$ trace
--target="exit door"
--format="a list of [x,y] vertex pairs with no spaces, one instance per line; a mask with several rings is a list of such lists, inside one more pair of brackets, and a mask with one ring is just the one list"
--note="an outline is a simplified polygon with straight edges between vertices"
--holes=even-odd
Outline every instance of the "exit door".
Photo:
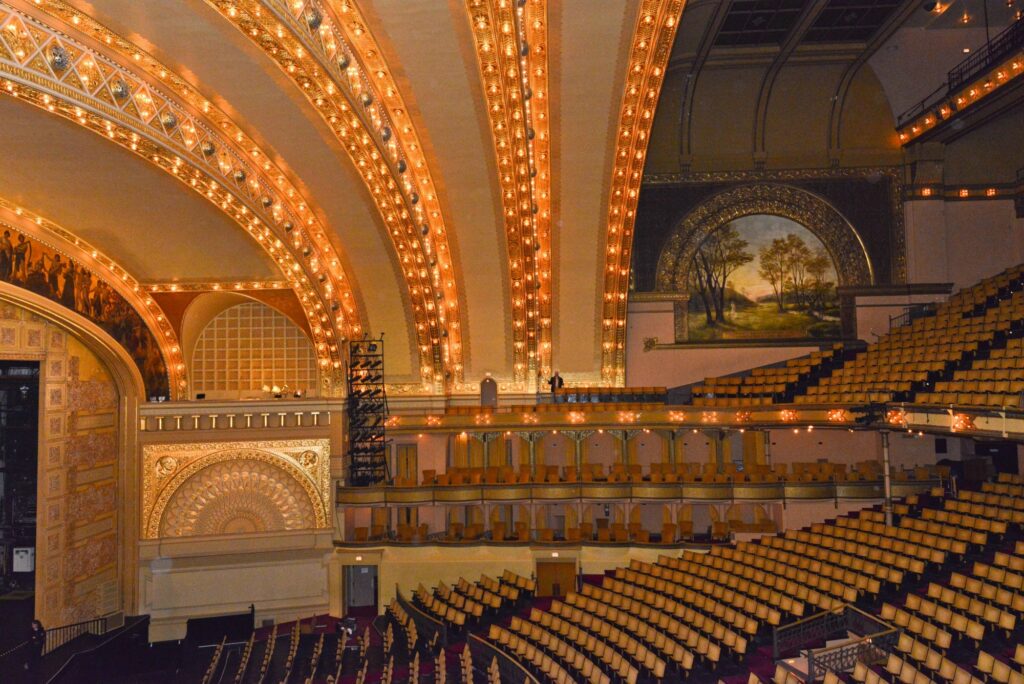
[[576,590],[576,561],[545,561],[536,563],[537,581],[537,597],[564,597],[568,592]]
[[377,612],[378,576],[378,567],[374,565],[352,565],[345,567],[345,578],[346,612]]

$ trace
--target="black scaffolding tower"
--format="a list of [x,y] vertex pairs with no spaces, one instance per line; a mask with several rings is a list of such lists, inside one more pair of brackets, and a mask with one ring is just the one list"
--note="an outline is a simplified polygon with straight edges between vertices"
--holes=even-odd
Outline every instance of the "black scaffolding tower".
[[350,341],[347,379],[348,387],[348,424],[349,484],[353,486],[371,486],[385,483],[388,477],[386,430],[388,409],[384,383],[383,335],[379,338]]

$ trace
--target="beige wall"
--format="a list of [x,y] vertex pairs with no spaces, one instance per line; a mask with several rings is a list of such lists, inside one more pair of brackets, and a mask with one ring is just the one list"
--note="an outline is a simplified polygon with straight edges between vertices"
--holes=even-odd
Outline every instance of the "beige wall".
[[968,201],[917,200],[905,203],[909,279],[913,282],[953,282],[956,288],[968,286],[1009,266],[1024,262],[1024,219],[1016,219],[1012,200]]
[[257,622],[267,619],[283,622],[329,612],[329,596],[327,557],[331,550],[331,531],[315,532],[300,531],[269,534],[156,540],[141,542],[139,568],[140,612],[150,614],[150,640],[155,641],[183,638],[188,618],[202,617],[247,611],[251,603],[255,605]]

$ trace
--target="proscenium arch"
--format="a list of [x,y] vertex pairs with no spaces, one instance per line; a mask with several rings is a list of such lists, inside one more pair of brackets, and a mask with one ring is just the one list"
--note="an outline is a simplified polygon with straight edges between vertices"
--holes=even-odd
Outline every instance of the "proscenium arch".
[[[52,14],[42,17],[26,13],[0,0],[0,19],[37,43],[20,60],[0,59],[0,92],[72,122],[145,159],[215,205],[260,246],[303,301],[325,372],[332,368],[340,378],[342,351],[336,340],[363,329],[363,312],[355,310],[359,300],[349,289],[350,279],[342,273],[343,265],[328,242],[317,237],[324,231],[313,214],[292,206],[265,169],[220,130],[230,128],[245,141],[240,129],[179,79],[169,88],[152,87],[151,79],[127,57],[128,53],[141,60],[145,53],[61,2],[57,5],[111,40],[102,47],[51,25]],[[270,160],[276,156],[270,151],[259,151],[259,159]],[[62,67],[54,67],[54,54],[63,55]],[[91,76],[90,86],[80,86],[81,76]],[[115,44],[128,50],[123,54],[114,50]],[[217,113],[221,126],[209,121]],[[322,268],[312,268],[315,260]]]
[[128,614],[133,614],[137,609],[136,572],[139,527],[138,504],[140,500],[139,481],[140,477],[136,426],[138,422],[139,405],[146,395],[142,375],[129,355],[111,336],[90,320],[42,296],[0,280],[0,303],[8,303],[28,311],[76,338],[103,363],[115,384],[118,400],[116,429],[118,449],[117,473],[118,529],[118,562],[121,572],[119,589],[122,609]]
[[874,272],[866,247],[856,230],[842,214],[820,196],[790,185],[762,183],[728,189],[712,196],[692,210],[675,226],[663,247],[658,261],[655,290],[664,292],[676,291],[686,280],[690,266],[700,246],[707,237],[730,222],[745,216],[760,214],[775,215],[795,221],[808,229],[823,243],[835,265],[839,286],[874,284]]

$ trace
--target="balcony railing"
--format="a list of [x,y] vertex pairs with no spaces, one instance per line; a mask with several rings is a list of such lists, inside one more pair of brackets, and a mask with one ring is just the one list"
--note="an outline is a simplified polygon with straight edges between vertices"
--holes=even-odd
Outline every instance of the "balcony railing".
[[[480,503],[550,503],[576,501],[695,502],[772,502],[828,500],[878,500],[884,496],[882,481],[866,481],[790,482],[768,483],[570,483],[490,484],[401,487],[348,487],[338,484],[336,500],[338,506],[361,506],[466,505]],[[892,481],[893,496],[900,497],[926,492],[944,483],[939,479],[897,480]]]
[[947,80],[921,101],[901,114],[897,122],[897,128],[901,128],[926,112],[934,108],[951,95],[989,69],[994,67],[1001,61],[1007,58],[1024,44],[1024,19],[1019,19],[993,38],[982,47],[963,60],[947,73]]
[[344,403],[340,400],[331,401],[322,399],[283,399],[273,400],[221,402],[204,401],[149,403],[139,407],[139,429],[143,432],[169,432],[223,430],[237,431],[257,429],[304,428],[327,428],[331,421],[331,411],[344,411]]

